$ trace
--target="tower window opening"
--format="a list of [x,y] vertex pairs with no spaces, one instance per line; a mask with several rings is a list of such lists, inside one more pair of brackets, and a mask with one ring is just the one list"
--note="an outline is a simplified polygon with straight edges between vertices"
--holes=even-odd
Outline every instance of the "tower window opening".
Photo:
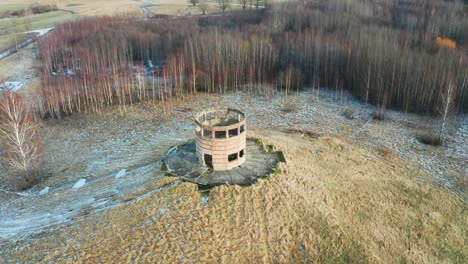
[[230,162],[238,159],[238,153],[235,153],[228,155],[228,161]]

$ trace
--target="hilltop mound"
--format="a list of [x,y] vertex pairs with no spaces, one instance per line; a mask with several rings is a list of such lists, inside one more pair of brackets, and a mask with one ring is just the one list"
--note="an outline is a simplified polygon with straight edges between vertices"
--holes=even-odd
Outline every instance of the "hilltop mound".
[[431,177],[418,167],[394,156],[382,156],[369,149],[359,147],[337,137],[327,136],[313,138],[298,134],[261,131],[248,134],[283,149],[287,162],[280,165],[281,172],[250,187],[226,186],[215,188],[206,197],[198,192],[196,185],[187,182],[151,195],[133,204],[111,209],[99,215],[92,215],[72,226],[37,236],[31,245],[7,254],[12,258],[32,261],[115,262],[236,262],[240,263],[259,262],[356,262],[365,261],[381,263],[404,261],[433,263],[443,261],[464,262],[467,254],[464,244],[466,234],[466,207],[445,191],[433,188],[429,184]]

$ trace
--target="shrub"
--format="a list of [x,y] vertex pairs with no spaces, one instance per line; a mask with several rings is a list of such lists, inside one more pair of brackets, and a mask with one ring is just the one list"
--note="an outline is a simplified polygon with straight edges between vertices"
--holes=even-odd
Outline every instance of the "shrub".
[[437,37],[436,40],[437,45],[441,47],[445,47],[453,49],[456,48],[456,42],[448,38],[445,38]]
[[40,14],[49,12],[53,11],[57,11],[58,9],[56,5],[43,5],[35,4],[30,6],[30,9],[33,14]]
[[356,109],[355,109],[351,107],[346,107],[343,111],[343,115],[348,119],[353,119],[354,117],[354,116]]
[[21,9],[13,11],[9,14],[12,16],[23,16],[25,14],[25,10],[24,9]]
[[426,131],[422,131],[418,133],[417,133],[416,137],[418,140],[420,142],[427,145],[438,146],[442,145],[442,141],[440,135],[434,131],[430,130]]
[[376,120],[380,121],[384,121],[385,117],[385,112],[381,111],[374,111],[372,114],[373,119]]
[[292,113],[297,111],[297,109],[296,105],[290,102],[285,102],[284,104],[283,102],[283,107],[282,111],[285,113]]

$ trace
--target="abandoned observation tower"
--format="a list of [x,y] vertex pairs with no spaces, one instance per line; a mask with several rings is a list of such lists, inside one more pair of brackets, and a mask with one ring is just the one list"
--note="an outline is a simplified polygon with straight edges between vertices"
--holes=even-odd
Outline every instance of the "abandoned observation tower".
[[199,163],[216,171],[230,170],[244,163],[246,159],[246,123],[245,114],[237,109],[228,108],[226,109],[214,109],[206,110],[197,114],[195,118],[196,144],[196,153]]

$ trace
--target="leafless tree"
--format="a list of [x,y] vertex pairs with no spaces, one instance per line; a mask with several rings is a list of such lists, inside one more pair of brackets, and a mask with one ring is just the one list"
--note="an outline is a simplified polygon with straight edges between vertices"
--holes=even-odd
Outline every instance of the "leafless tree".
[[253,0],[253,4],[255,7],[257,9],[262,6],[263,6],[264,2],[264,0]]
[[254,1],[256,0],[248,0],[248,1],[250,8],[251,10],[254,4]]
[[199,0],[199,4],[198,6],[202,12],[203,15],[207,14],[206,13],[207,8],[208,10],[208,5],[209,5],[207,0]]
[[[431,45],[417,48],[428,52],[416,52],[412,44],[417,40],[413,34],[403,34],[398,29],[386,28],[376,30],[364,24],[346,31],[341,30],[351,21],[344,10],[329,15],[335,18],[322,20],[318,24],[305,22],[311,17],[319,18],[316,12],[300,3],[282,6],[289,12],[273,12],[273,19],[263,19],[261,23],[249,26],[249,30],[236,29],[220,32],[216,27],[216,23],[222,24],[226,20],[222,17],[213,17],[200,23],[196,17],[182,21],[165,18],[166,27],[162,27],[155,21],[129,22],[131,17],[113,17],[89,18],[58,26],[54,33],[38,40],[43,62],[43,81],[37,90],[36,109],[38,114],[55,117],[76,112],[99,112],[108,105],[117,104],[122,112],[126,112],[126,105],[143,100],[170,100],[171,96],[177,96],[198,91],[222,92],[229,87],[235,88],[245,86],[251,88],[266,83],[287,91],[297,88],[298,80],[303,80],[305,84],[314,83],[314,87],[335,87],[337,99],[338,92],[345,88],[366,100],[379,105],[383,111],[386,105],[412,112],[439,113],[440,91],[445,89],[450,77],[456,85],[457,103],[467,108],[468,64],[461,57],[457,64],[458,49],[440,46],[437,52]],[[140,72],[144,68],[132,67],[147,59],[169,62],[158,68],[165,73],[164,82],[153,82],[151,90]],[[208,2],[210,6],[206,8],[208,0],[198,0],[197,8],[207,14],[219,2]],[[258,5],[261,11],[265,5],[271,6],[271,0],[268,4]],[[244,16],[237,19],[250,19],[251,16]]]
[[239,4],[241,5],[244,10],[245,10],[249,2],[249,0],[238,0]]
[[231,6],[232,0],[218,0],[218,5],[220,9],[221,9],[224,14],[225,10]]
[[453,113],[456,95],[456,85],[452,79],[449,79],[448,83],[445,89],[441,90],[440,97],[440,104],[438,108],[438,111],[442,118],[442,121],[439,132],[439,138],[442,139],[444,135],[449,117]]
[[32,173],[37,171],[40,166],[42,147],[37,123],[34,119],[31,109],[26,105],[22,96],[18,94],[5,89],[0,98],[0,133],[4,138],[4,144],[3,159],[6,165],[14,171],[26,176],[26,180],[30,179]]
[[199,0],[189,0],[190,3],[194,6],[196,6],[199,2]]

